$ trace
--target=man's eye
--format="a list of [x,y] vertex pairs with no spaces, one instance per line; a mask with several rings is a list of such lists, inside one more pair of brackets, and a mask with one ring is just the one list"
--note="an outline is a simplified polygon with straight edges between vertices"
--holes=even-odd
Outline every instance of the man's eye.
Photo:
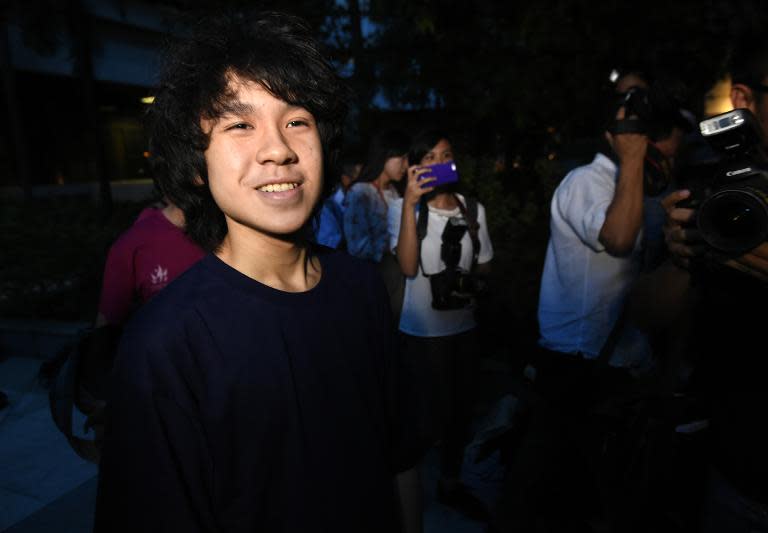
[[228,130],[234,130],[243,129],[241,130],[249,129],[251,128],[250,124],[244,123],[237,123],[225,128]]
[[308,121],[299,119],[295,120],[293,120],[289,122],[288,121],[287,127],[291,128],[296,127],[307,126],[309,125]]

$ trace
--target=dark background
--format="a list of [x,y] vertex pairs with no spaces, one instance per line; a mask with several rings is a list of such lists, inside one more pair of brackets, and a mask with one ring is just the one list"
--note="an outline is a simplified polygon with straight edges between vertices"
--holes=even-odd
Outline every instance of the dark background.
[[[495,250],[493,290],[484,308],[485,327],[503,340],[488,348],[506,355],[511,342],[533,343],[538,282],[547,238],[548,204],[553,189],[568,170],[591,159],[599,145],[606,101],[612,89],[607,77],[612,69],[640,68],[664,79],[698,120],[707,114],[707,94],[724,75],[729,45],[742,32],[768,19],[764,1],[606,2],[550,0],[522,3],[504,1],[320,0],[267,2],[180,0],[153,3],[116,0],[43,0],[2,4],[0,64],[4,76],[0,109],[0,315],[4,318],[66,320],[91,320],[95,313],[101,271],[108,246],[147,202],[115,191],[141,187],[150,190],[141,98],[152,94],[152,80],[116,81],[97,77],[95,67],[106,63],[119,72],[124,56],[109,57],[107,43],[119,41],[156,54],[169,38],[183,34],[190,19],[231,7],[259,7],[293,12],[306,18],[316,28],[339,72],[356,91],[344,141],[348,154],[362,154],[370,135],[387,126],[413,132],[426,125],[443,127],[454,140],[464,191],[477,196],[486,206]],[[42,72],[19,59],[19,46],[40,57],[64,57],[72,67],[67,74]]]

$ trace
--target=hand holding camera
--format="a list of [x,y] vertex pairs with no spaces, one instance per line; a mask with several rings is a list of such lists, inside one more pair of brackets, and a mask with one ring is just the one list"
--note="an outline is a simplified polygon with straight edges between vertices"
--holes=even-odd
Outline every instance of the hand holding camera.
[[763,280],[768,278],[768,159],[764,153],[760,128],[752,114],[746,109],[737,109],[700,122],[700,128],[703,136],[722,157],[716,164],[701,168],[702,176],[693,181],[689,190],[677,191],[667,196],[662,203],[667,213],[665,232],[668,248],[681,266],[689,267],[691,258],[704,255]]
[[[636,164],[642,166],[645,157],[648,144],[648,139],[646,135],[641,133],[617,132],[607,132],[606,137],[622,165],[627,165]],[[623,106],[618,109],[616,116],[617,123],[625,120],[630,121],[636,120],[636,116],[626,117],[627,110]]]

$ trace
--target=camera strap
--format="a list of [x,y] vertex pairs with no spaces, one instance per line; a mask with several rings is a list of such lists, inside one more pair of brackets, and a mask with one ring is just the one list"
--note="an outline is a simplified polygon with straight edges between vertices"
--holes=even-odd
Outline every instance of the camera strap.
[[[473,248],[473,255],[472,264],[470,271],[474,270],[478,260],[480,249],[478,213],[478,203],[476,199],[471,197],[466,198],[466,205],[460,200],[456,194],[453,194],[462,216],[467,223],[467,229],[471,239]],[[420,201],[417,222],[418,255],[419,263],[419,267],[425,277],[430,277],[423,268],[421,257],[421,252],[422,242],[426,236],[427,232],[429,209],[425,198],[423,196]]]

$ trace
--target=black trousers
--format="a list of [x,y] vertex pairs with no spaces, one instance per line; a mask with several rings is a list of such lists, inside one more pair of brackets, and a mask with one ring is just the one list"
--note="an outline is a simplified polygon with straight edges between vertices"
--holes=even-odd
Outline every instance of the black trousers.
[[471,439],[471,427],[474,411],[479,370],[479,356],[477,352],[476,329],[456,335],[440,337],[417,337],[401,333],[402,347],[401,355],[408,388],[404,393],[407,397],[406,402],[413,408],[408,411],[412,418],[410,426],[416,428],[421,448],[425,453],[436,441],[441,441],[440,451],[441,477],[460,477],[464,449]]

